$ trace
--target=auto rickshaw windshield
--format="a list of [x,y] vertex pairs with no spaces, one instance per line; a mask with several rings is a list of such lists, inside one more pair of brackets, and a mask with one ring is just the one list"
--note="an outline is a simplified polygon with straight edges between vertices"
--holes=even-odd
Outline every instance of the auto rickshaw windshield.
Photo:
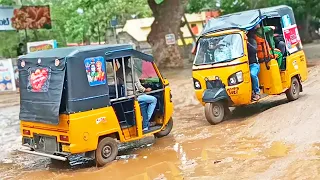
[[231,61],[236,59],[242,57],[244,53],[242,37],[241,35],[237,33],[238,34],[232,34],[210,37],[203,37],[199,40],[198,44],[197,53],[194,61],[194,65],[198,65],[211,64],[222,62]]

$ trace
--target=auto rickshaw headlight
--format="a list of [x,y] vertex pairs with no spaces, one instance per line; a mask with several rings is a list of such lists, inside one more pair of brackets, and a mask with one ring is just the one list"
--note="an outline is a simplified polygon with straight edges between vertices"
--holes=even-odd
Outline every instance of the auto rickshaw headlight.
[[230,76],[229,75],[228,82],[228,86],[231,86],[239,84],[242,82],[243,82],[243,75],[242,71],[239,71],[235,73]]
[[194,83],[194,88],[197,89],[201,89],[201,84],[197,79],[193,79]]

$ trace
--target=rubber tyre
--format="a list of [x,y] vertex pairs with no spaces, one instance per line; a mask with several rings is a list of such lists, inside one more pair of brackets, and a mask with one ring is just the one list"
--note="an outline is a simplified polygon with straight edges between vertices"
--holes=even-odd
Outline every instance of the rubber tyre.
[[[206,103],[205,106],[205,116],[207,120],[211,125],[215,125],[223,121],[225,117],[225,109],[224,104],[220,102],[215,102],[217,103]],[[214,112],[215,109],[215,114]]]
[[106,165],[106,164],[111,162],[117,157],[118,153],[118,147],[117,143],[113,138],[109,137],[106,137],[101,140],[100,141],[97,148],[95,153],[95,157],[96,165],[100,167]]
[[153,135],[157,138],[161,138],[168,135],[171,131],[173,127],[173,121],[172,116],[166,125],[164,129],[159,132],[158,132]]
[[290,101],[293,101],[299,98],[299,94],[301,90],[300,84],[299,80],[295,77],[293,77],[291,81],[291,85],[289,89],[286,92],[287,99]]

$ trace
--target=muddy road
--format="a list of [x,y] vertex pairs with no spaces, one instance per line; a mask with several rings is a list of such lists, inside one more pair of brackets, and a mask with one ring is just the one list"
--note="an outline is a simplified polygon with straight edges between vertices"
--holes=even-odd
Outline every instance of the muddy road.
[[148,138],[125,146],[118,160],[102,168],[95,168],[90,162],[74,166],[60,164],[56,165],[45,158],[22,154],[15,151],[20,145],[19,123],[18,119],[19,107],[19,94],[6,94],[0,96],[0,146],[2,150],[0,154],[0,179],[72,179],[125,179],[129,180],[154,179],[231,179],[320,179],[320,94],[320,51],[320,45],[306,45],[306,52],[310,55],[309,80],[303,85],[304,89],[300,99],[289,103],[284,95],[271,97],[254,105],[234,109],[230,120],[214,126],[209,125],[205,119],[202,107],[194,97],[191,73],[190,69],[164,73],[169,80],[172,88],[173,100],[175,104],[174,123],[174,129],[170,135],[161,139]]

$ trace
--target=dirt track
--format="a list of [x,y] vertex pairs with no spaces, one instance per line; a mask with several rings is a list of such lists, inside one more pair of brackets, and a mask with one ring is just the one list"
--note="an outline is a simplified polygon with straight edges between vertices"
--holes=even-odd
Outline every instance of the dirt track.
[[315,59],[308,62],[313,66],[309,68],[309,80],[303,84],[304,90],[299,100],[288,103],[284,95],[271,97],[257,104],[242,108],[235,109],[231,119],[215,126],[209,126],[204,117],[203,108],[194,97],[192,83],[191,73],[189,69],[182,70],[178,73],[174,72],[165,73],[169,80],[172,88],[173,100],[175,104],[174,128],[170,136],[160,139],[148,138],[141,143],[137,143],[136,147],[145,144],[155,143],[151,146],[145,146],[126,153],[135,155],[135,156],[116,161],[103,168],[89,167],[74,170],[63,166],[54,166],[46,159],[17,153],[13,150],[20,144],[18,113],[18,95],[1,95],[0,102],[5,102],[0,111],[1,118],[0,123],[4,128],[0,135],[2,140],[6,137],[0,144],[4,150],[1,154],[0,173],[0,179],[69,179],[73,178],[78,179],[174,179],[278,179],[320,179],[320,126],[319,122],[320,112],[320,97],[319,93],[320,85],[320,58],[320,45],[307,45],[306,49],[307,55]]

